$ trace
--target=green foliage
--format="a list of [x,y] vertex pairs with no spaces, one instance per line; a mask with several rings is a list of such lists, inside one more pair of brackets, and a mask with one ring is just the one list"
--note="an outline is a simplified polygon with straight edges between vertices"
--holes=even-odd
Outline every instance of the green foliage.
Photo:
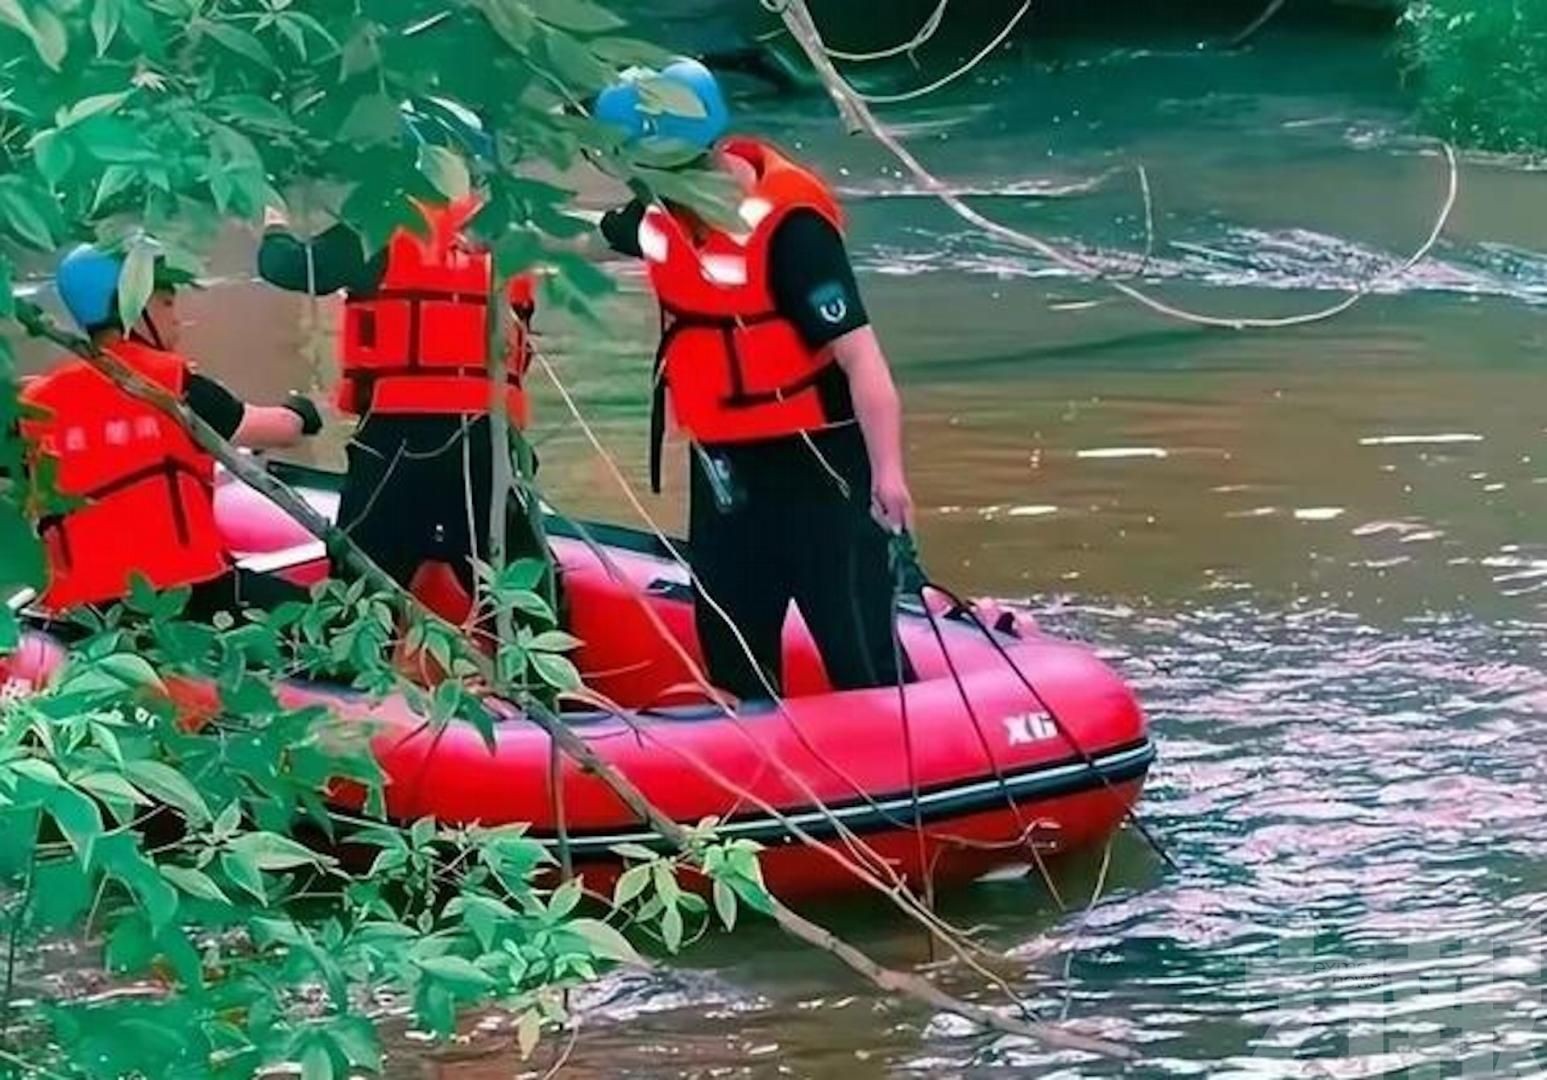
[[683,890],[678,877],[709,886],[716,914],[726,930],[734,929],[740,904],[766,915],[772,912],[772,900],[763,881],[757,854],[761,845],[746,839],[722,841],[715,837],[716,818],[707,818],[691,831],[690,850],[677,855],[667,855],[635,843],[618,844],[611,850],[629,865],[616,879],[611,900],[616,909],[627,912],[635,924],[651,929],[670,954],[705,935],[711,925],[707,902],[696,892]]
[[[32,696],[0,695],[0,921],[16,974],[0,996],[5,1051],[57,1076],[238,1077],[287,1061],[311,1078],[381,1070],[383,1049],[368,1007],[380,993],[410,1001],[420,1028],[445,1036],[464,1006],[495,1003],[516,1011],[522,1053],[566,1016],[563,989],[637,956],[623,931],[642,926],[675,951],[708,927],[708,903],[677,883],[697,865],[727,927],[741,905],[768,906],[751,845],[716,843],[708,824],[681,860],[635,852],[617,908],[587,896],[579,879],[560,884],[549,853],[521,830],[385,824],[383,784],[364,729],[284,689],[284,678],[341,679],[369,696],[400,694],[434,725],[472,722],[492,745],[495,723],[455,629],[429,620],[401,625],[388,601],[357,582],[326,582],[309,601],[211,626],[181,620],[187,590],[156,593],[140,581],[124,604],[101,615],[82,611],[68,664]],[[495,251],[501,276],[543,266],[549,301],[586,314],[611,283],[592,264],[557,245],[584,228],[565,213],[570,192],[524,174],[534,164],[563,170],[585,155],[604,169],[683,201],[714,202],[715,181],[639,161],[577,108],[621,66],[665,59],[592,0],[479,0],[455,6],[429,0],[0,0],[0,322],[18,318],[13,279],[20,259],[89,238],[124,252],[118,314],[132,323],[151,294],[156,259],[193,271],[221,225],[295,202],[353,226],[374,246],[412,218],[408,197],[484,196],[473,230]],[[483,588],[474,629],[512,612],[522,627],[494,650],[497,681],[515,696],[543,702],[579,686],[570,637],[558,628],[542,563],[480,568]],[[39,586],[44,565],[31,520],[61,505],[44,463],[28,485],[0,480],[0,587]],[[34,979],[26,953],[41,937],[64,933],[91,944],[123,992],[71,1000]],[[28,453],[15,428],[23,413],[10,348],[0,336],[0,472],[23,476]],[[449,676],[431,689],[407,681],[387,659],[397,645],[424,652]],[[447,134],[421,145],[399,122],[403,101]],[[482,118],[487,146],[456,136],[455,116],[468,110]],[[0,653],[16,648],[21,630],[11,608],[0,605]],[[666,88],[653,89],[653,109],[697,108]],[[363,816],[342,813],[325,796],[357,791]],[[8,1008],[23,993],[40,1004],[21,1016]]]
[[1467,148],[1535,157],[1547,151],[1547,5],[1517,0],[1415,0],[1403,18],[1406,46],[1419,80],[1423,121],[1429,131]]

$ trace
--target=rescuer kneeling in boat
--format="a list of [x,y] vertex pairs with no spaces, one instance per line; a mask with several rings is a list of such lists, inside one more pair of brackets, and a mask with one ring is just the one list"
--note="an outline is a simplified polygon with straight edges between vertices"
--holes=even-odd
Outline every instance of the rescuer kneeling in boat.
[[[602,234],[617,251],[643,258],[663,312],[663,334],[657,357],[651,460],[652,484],[658,490],[665,403],[691,442],[690,538],[694,571],[701,587],[695,620],[711,679],[742,698],[763,697],[780,686],[781,637],[789,603],[796,602],[820,650],[830,681],[839,689],[894,684],[899,678],[892,630],[894,586],[889,560],[889,535],[912,528],[913,508],[902,461],[900,404],[888,366],[862,303],[842,237],[842,214],[824,181],[762,140],[725,136],[729,110],[711,72],[693,60],[679,60],[654,77],[672,82],[696,96],[704,115],[694,118],[648,111],[638,78],[627,78],[600,94],[593,115],[637,140],[658,139],[690,144],[708,154],[739,184],[741,231],[725,232],[682,205],[635,202],[602,218]],[[743,634],[761,672],[755,669],[716,604]]]
[[[423,219],[422,234],[397,228],[384,250],[368,255],[358,234],[344,224],[333,225],[308,243],[295,235],[279,212],[270,209],[258,257],[259,276],[282,289],[323,295],[344,291],[338,407],[361,420],[347,450],[348,466],[336,523],[387,573],[407,587],[419,569],[437,563],[449,566],[469,599],[477,592],[472,559],[489,557],[489,508],[493,488],[490,410],[494,396],[488,369],[487,303],[493,270],[492,257],[463,231],[481,205],[476,195],[439,205],[412,200]],[[510,281],[506,298],[513,313],[505,393],[511,424],[518,430],[528,422],[528,404],[522,385],[531,356],[527,333],[535,298],[530,277]],[[410,139],[454,142],[475,155],[487,139],[475,117],[404,110],[404,127]],[[506,557],[550,560],[517,496],[512,494],[507,520]]]
[[[128,596],[133,575],[140,574],[159,590],[191,586],[185,617],[202,619],[243,606],[271,607],[288,599],[306,599],[306,590],[281,580],[245,573],[232,565],[216,523],[213,498],[215,463],[169,414],[123,390],[81,358],[68,357],[24,388],[21,401],[41,414],[22,420],[21,432],[33,445],[34,461],[52,463],[56,492],[83,504],[40,517],[38,527],[47,553],[49,581],[39,603],[48,610],[114,602]],[[244,403],[178,351],[181,334],[174,291],[192,280],[156,259],[152,294],[137,324],[126,330],[118,319],[118,286],[122,259],[84,244],[63,258],[56,273],[57,290],[68,312],[99,348],[136,374],[178,398],[219,435],[237,445],[255,448],[285,448],[320,430],[322,422],[315,404],[297,394],[278,407]]]

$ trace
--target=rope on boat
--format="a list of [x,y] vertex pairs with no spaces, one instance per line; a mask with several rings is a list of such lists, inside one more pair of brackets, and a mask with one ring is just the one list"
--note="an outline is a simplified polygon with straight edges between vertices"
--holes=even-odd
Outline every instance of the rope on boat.
[[[981,632],[1037,704],[1047,715],[1060,736],[1087,768],[1112,795],[1120,797],[1112,783],[1061,716],[1004,646],[992,629],[985,624],[975,610],[953,591],[927,579],[920,566],[917,571],[927,586],[941,593]],[[1131,806],[1125,805],[1124,815],[1149,846],[1174,870],[1180,869],[1179,865]]]

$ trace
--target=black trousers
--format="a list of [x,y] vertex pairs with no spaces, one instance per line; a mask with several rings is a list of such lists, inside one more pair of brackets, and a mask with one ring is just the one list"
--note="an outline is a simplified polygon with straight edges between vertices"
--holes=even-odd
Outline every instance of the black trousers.
[[[870,515],[870,471],[861,433],[854,424],[813,435],[810,444],[799,438],[695,449],[691,455],[690,540],[694,570],[702,586],[740,629],[767,681],[782,693],[781,636],[790,602],[796,603],[816,642],[830,680],[838,690],[895,684],[899,677],[893,638],[893,590],[887,535]],[[767,698],[767,689],[725,620],[699,595],[694,615],[710,678],[718,685],[744,699]]]
[[[488,417],[372,415],[363,422],[347,450],[348,467],[340,502],[338,524],[387,573],[406,587],[422,562],[439,561],[450,565],[469,596],[475,593],[476,579],[471,557],[487,561],[489,549],[489,508],[493,484],[491,457],[491,426]],[[528,558],[548,560],[519,500],[512,496],[507,512],[507,561]]]

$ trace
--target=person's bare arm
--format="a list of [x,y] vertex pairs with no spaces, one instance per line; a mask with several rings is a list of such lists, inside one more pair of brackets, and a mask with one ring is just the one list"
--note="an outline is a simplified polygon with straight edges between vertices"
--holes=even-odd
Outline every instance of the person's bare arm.
[[302,437],[302,420],[295,412],[283,406],[267,406],[247,404],[240,424],[230,440],[235,445],[255,449],[268,449],[292,446],[299,442]]
[[269,449],[293,446],[303,438],[317,433],[323,424],[321,415],[311,400],[299,394],[292,394],[284,405],[270,406],[245,404],[241,421],[231,439],[234,444],[254,449]]
[[913,530],[914,511],[903,465],[901,403],[889,367],[873,328],[866,324],[834,340],[830,346],[849,383],[854,410],[862,431],[872,472],[872,510],[879,522],[891,532]]

